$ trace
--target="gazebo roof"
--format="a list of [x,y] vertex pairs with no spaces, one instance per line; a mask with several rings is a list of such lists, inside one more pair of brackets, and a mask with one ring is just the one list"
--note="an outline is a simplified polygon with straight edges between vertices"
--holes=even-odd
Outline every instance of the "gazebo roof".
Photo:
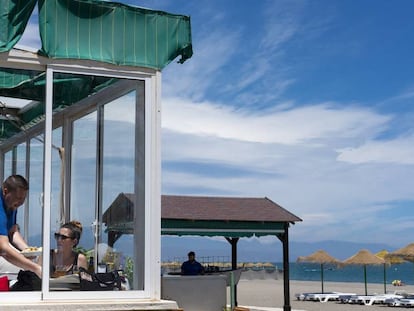
[[[302,220],[268,198],[196,196],[168,195],[162,195],[161,204],[161,229],[163,235],[190,235],[236,237],[242,237],[272,235],[277,235],[285,232],[286,226]],[[133,226],[133,208],[134,196],[130,194],[120,193],[115,200],[103,215],[103,221],[107,226],[108,231],[123,233],[131,233]]]
[[302,220],[268,198],[244,197],[227,197],[203,196],[162,195],[162,218],[167,219],[200,220],[242,221],[271,222],[287,222],[292,223]]

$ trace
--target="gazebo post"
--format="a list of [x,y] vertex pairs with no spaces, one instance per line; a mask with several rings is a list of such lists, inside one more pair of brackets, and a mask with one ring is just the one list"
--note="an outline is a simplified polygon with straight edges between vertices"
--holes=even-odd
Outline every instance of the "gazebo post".
[[289,272],[289,242],[288,233],[289,223],[285,221],[284,226],[284,233],[278,236],[278,238],[282,241],[283,247],[283,267],[284,289],[284,302],[283,311],[291,311],[290,298],[290,293]]
[[[232,252],[232,258],[231,260],[232,270],[236,270],[237,268],[237,244],[239,240],[239,239],[237,236],[236,238],[226,237],[226,240],[231,244]],[[234,290],[233,295],[235,303],[235,306],[238,306],[237,299],[237,284],[234,284]]]

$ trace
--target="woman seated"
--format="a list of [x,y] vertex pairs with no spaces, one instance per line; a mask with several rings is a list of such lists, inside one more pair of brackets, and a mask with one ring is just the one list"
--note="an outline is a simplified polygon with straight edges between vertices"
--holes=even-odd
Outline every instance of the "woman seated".
[[51,250],[50,269],[50,276],[55,277],[76,273],[78,272],[79,267],[87,268],[87,259],[85,255],[73,250],[78,245],[82,232],[82,226],[80,222],[76,221],[71,221],[62,225],[57,233],[54,234],[57,244],[57,249]]

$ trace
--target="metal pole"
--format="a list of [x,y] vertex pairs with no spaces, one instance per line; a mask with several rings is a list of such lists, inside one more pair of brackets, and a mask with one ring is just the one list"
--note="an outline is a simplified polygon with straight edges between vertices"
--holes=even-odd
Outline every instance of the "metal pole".
[[234,288],[235,284],[234,283],[234,275],[232,271],[230,273],[230,290],[231,310],[233,310],[235,306]]
[[284,302],[283,311],[291,311],[290,300],[290,293],[289,272],[289,245],[288,230],[289,224],[286,222],[284,225],[283,244],[283,255],[284,285]]
[[324,265],[322,262],[320,266],[321,270],[321,289],[323,295],[324,292]]
[[365,295],[368,295],[367,290],[367,277],[366,266],[364,263],[364,273],[365,287]]
[[[232,270],[236,270],[237,268],[237,244],[239,239],[237,236],[236,238],[226,237],[226,240],[231,244],[232,250],[232,258],[231,260]],[[233,293],[235,305],[236,306],[238,305],[237,298],[237,284],[234,284],[234,286],[233,291],[230,287],[230,290],[234,292]]]

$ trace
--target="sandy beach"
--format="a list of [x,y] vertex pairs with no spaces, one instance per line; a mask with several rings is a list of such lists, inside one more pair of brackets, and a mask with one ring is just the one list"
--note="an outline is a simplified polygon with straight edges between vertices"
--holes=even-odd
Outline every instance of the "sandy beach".
[[[283,284],[283,280],[267,279],[249,279],[241,278],[237,286],[238,290],[237,299],[239,306],[254,306],[272,308],[271,310],[283,310],[284,301]],[[321,292],[321,282],[307,281],[290,281],[290,299],[292,310],[321,311],[321,310],[332,311],[365,310],[390,310],[397,310],[402,308],[389,307],[384,305],[374,305],[370,306],[351,304],[347,304],[334,301],[329,301],[325,303],[308,301],[298,301],[295,296],[296,293]],[[365,295],[365,283],[360,283],[324,282],[324,292],[332,291],[354,293],[361,295]],[[414,285],[408,285],[395,287],[387,283],[387,292],[402,291],[409,293],[414,293]],[[384,284],[377,284],[367,283],[368,294],[384,294]]]

